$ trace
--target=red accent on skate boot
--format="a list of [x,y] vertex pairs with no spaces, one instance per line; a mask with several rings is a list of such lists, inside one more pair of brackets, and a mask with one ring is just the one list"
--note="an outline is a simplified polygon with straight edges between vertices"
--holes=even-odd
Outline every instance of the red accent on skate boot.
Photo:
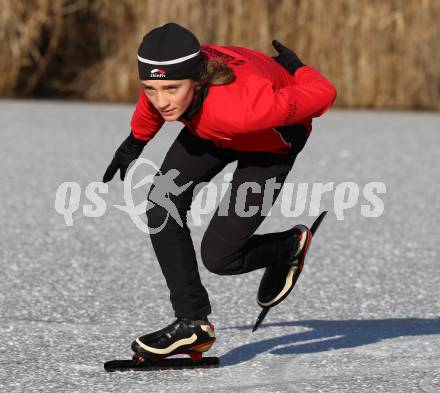
[[210,322],[209,324],[212,330],[214,331],[214,324]]
[[190,347],[189,351],[190,350],[194,350],[198,348],[203,347],[210,344],[215,343],[213,342],[217,339],[215,338],[213,338],[207,342],[203,343]]
[[139,364],[145,361],[145,359],[141,356],[138,354],[134,354],[132,358],[132,360],[138,364]]
[[202,359],[202,356],[204,352],[196,350],[199,348],[201,348],[213,343],[214,343],[215,339],[216,338],[212,338],[210,341],[193,346],[188,349],[175,352],[175,353],[172,354],[186,354],[190,356],[193,361],[200,360]]
[[189,350],[181,352],[190,356],[193,361],[198,361],[202,359],[202,352],[195,351]]

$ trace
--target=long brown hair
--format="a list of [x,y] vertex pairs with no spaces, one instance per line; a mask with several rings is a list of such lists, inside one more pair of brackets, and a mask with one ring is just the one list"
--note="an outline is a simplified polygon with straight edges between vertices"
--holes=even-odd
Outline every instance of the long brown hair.
[[198,82],[199,85],[205,87],[213,85],[223,85],[231,83],[235,81],[236,77],[234,73],[221,58],[212,58],[206,60],[206,66],[204,70],[201,75],[201,78]]

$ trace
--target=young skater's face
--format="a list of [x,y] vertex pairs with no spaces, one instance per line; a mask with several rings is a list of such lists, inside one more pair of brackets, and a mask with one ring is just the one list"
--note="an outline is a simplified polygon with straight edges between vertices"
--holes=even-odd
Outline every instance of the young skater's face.
[[150,101],[166,121],[172,121],[176,120],[184,113],[191,103],[193,98],[196,84],[196,82],[190,79],[186,79],[182,80],[147,80],[141,81],[146,95]]

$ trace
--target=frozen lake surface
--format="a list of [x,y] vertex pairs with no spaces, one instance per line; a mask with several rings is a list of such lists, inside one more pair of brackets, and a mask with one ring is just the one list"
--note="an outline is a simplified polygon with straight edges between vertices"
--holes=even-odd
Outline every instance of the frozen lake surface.
[[[338,220],[334,208],[335,192],[326,193],[320,208],[330,210],[313,243],[294,294],[270,312],[264,324],[254,334],[250,331],[259,311],[255,298],[262,271],[229,277],[210,274],[200,261],[200,275],[210,295],[214,313],[209,317],[216,326],[217,342],[208,354],[220,357],[221,367],[216,369],[107,374],[103,369],[104,361],[131,356],[130,343],[137,336],[161,328],[174,320],[166,286],[147,235],[139,230],[128,214],[113,205],[124,205],[124,186],[117,176],[109,185],[107,194],[102,195],[106,208],[105,215],[93,218],[83,216],[83,205],[94,204],[84,195],[88,183],[100,180],[117,147],[128,134],[133,105],[120,105],[2,100],[0,106],[1,207],[0,212],[0,391],[7,392],[295,392],[440,392],[440,272],[439,257],[440,165],[440,115],[432,113],[334,110],[314,122],[314,130],[308,144],[298,158],[287,180],[294,183],[334,182],[335,187],[346,181],[358,184],[360,194],[356,203],[344,212],[344,220]],[[55,209],[55,193],[62,182],[77,182],[81,193],[71,227]],[[162,129],[141,155],[160,165],[166,151],[180,130],[175,122]],[[383,182],[386,186],[383,215],[366,219],[361,213],[361,205],[369,205],[362,192],[369,182]],[[299,223],[310,225],[314,218],[305,211],[299,218],[285,217],[277,205],[257,232],[275,232]],[[190,223],[197,251],[210,214],[201,215],[201,225]],[[220,186],[225,172],[233,172],[233,163],[213,180]]]

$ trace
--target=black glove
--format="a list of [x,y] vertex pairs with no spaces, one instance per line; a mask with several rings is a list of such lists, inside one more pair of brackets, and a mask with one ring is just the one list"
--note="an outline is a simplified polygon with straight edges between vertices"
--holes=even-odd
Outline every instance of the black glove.
[[293,76],[297,69],[304,65],[295,53],[290,49],[286,47],[276,40],[272,40],[272,44],[279,54],[277,57],[271,57],[290,72]]
[[131,132],[130,135],[124,140],[120,146],[116,151],[114,156],[103,177],[103,182],[105,183],[112,180],[119,168],[120,171],[120,179],[124,180],[126,172],[130,163],[138,158],[147,142],[135,139],[135,138]]

